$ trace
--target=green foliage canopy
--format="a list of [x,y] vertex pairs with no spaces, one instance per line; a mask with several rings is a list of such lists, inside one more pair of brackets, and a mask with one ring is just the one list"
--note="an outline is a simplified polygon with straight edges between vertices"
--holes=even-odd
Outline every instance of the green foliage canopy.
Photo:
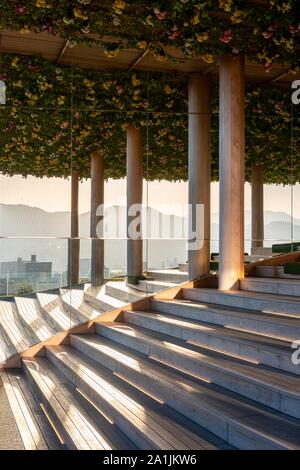
[[[44,177],[69,177],[72,168],[77,168],[82,178],[90,177],[90,154],[96,150],[102,152],[105,159],[106,178],[122,178],[126,171],[126,129],[128,125],[142,126],[144,130],[145,146],[144,157],[145,177],[149,179],[176,181],[187,179],[188,134],[187,77],[179,75],[144,72],[124,72],[120,71],[102,72],[54,64],[39,58],[2,54],[1,78],[7,85],[7,104],[0,107],[1,138],[0,143],[0,170],[3,174]],[[248,87],[246,97],[246,176],[249,181],[252,164],[259,162],[263,165],[266,183],[286,184],[300,180],[300,131],[299,106],[291,106],[291,91],[277,88]],[[212,176],[214,181],[218,180],[218,91],[216,86],[213,90],[212,123]]]

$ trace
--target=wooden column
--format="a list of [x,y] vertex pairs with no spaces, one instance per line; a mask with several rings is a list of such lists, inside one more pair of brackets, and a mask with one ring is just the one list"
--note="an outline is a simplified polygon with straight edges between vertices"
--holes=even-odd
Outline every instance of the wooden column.
[[[211,113],[210,76],[197,73],[192,73],[189,79],[189,187],[189,232],[188,270],[190,279],[194,279],[209,274],[210,270],[210,194],[211,172]],[[194,243],[191,243],[192,232],[196,234],[196,239]],[[201,210],[196,210],[201,206]]]
[[98,150],[91,155],[91,205],[90,228],[90,236],[92,240],[91,265],[91,282],[92,286],[97,287],[104,283],[104,246],[103,233],[99,229],[99,224],[102,220],[102,216],[97,214],[97,209],[104,204],[104,166],[103,157]]
[[251,199],[252,203],[251,210],[251,219],[252,221],[251,225],[252,229],[251,242],[251,248],[263,247],[264,243],[264,187],[263,172],[261,164],[256,164],[252,167],[251,182]]
[[71,237],[69,240],[68,263],[68,284],[72,286],[79,283],[79,264],[80,250],[79,229],[78,200],[79,200],[79,176],[78,171],[72,169],[71,180]]
[[244,278],[244,158],[244,143],[245,125],[244,108],[245,84],[244,57],[236,57],[226,56],[221,58],[220,63],[220,145],[219,153],[220,187],[220,231],[219,235],[220,251],[219,282],[219,290],[227,290],[237,286],[239,278]]
[[138,214],[134,214],[130,211],[134,210],[132,206],[139,205],[140,209],[140,217],[142,216],[141,212],[142,208],[143,194],[143,172],[142,149],[142,130],[131,126],[129,126],[127,130],[127,238],[127,276],[128,282],[135,282],[142,277],[143,271],[143,243],[141,234],[135,239],[130,238],[129,228]]

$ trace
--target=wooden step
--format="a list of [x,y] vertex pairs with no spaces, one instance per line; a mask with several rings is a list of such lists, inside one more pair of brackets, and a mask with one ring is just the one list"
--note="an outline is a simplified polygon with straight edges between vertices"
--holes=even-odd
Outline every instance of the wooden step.
[[15,300],[17,310],[21,321],[32,334],[36,341],[34,342],[44,341],[57,334],[58,330],[53,327],[50,323],[45,320],[42,313],[39,305],[36,299],[32,298],[16,297]]
[[187,282],[188,280],[188,273],[182,272],[181,272],[177,269],[169,269],[167,270],[149,270],[147,271],[147,275],[152,278],[156,281],[162,281],[174,283],[178,283]]
[[256,255],[260,256],[267,257],[273,256],[272,247],[255,247],[251,249],[251,253],[252,255]]
[[2,347],[6,352],[6,359],[29,348],[32,344],[36,343],[37,339],[32,334],[31,330],[26,328],[21,321],[17,311],[16,306],[14,302],[8,302],[0,301],[0,327],[2,332],[5,339],[5,343],[3,343]]
[[296,279],[300,280],[300,276],[288,274],[287,275],[284,271],[284,266],[256,266],[254,270],[255,277],[272,278],[292,279]]
[[134,288],[140,291],[141,291],[147,295],[154,293],[156,293],[176,286],[176,284],[171,282],[162,281],[150,280],[142,280],[144,281],[139,281],[139,283]]
[[52,294],[46,293],[37,293],[37,299],[39,303],[40,308],[46,319],[59,331],[64,331],[69,329],[73,327],[78,324],[78,320],[73,317],[70,313],[65,311],[60,296]]
[[[291,361],[292,350],[290,342],[253,334],[202,322],[196,321],[188,321],[178,317],[152,312],[141,312],[133,311],[123,313],[123,318],[126,323],[168,335],[177,338],[182,339],[188,343],[197,345],[201,347],[211,349],[231,356],[235,356],[241,359],[270,366],[274,368],[300,375],[300,368]],[[119,325],[115,327],[112,325],[112,330],[120,331]],[[101,332],[102,330],[102,325],[98,325]],[[126,324],[123,329],[126,335]],[[128,334],[130,334],[130,328],[128,328]]]
[[200,302],[204,302],[235,307],[251,310],[261,311],[267,313],[272,313],[282,315],[293,316],[300,319],[300,300],[292,296],[287,296],[254,292],[249,292],[238,290],[226,291],[220,291],[216,289],[198,288],[182,288],[183,299]]
[[74,345],[101,363],[106,365],[117,375],[152,396],[173,408],[228,442],[241,449],[285,449],[300,448],[300,421],[269,411],[265,408],[251,404],[216,390],[206,384],[197,383],[182,376],[169,368],[138,358],[137,354],[130,352],[121,345],[114,344],[92,336],[78,337],[73,336],[72,341]]
[[192,301],[179,299],[169,300],[158,300],[154,299],[152,302],[152,310],[159,312],[178,316],[183,318],[192,319],[224,326],[230,328],[235,328],[241,330],[286,340],[296,340],[300,338],[300,321],[294,317],[285,317],[257,311],[219,305],[210,303]]
[[8,359],[9,358],[13,356],[17,353],[16,350],[12,344],[9,340],[5,335],[5,334],[0,327],[0,367],[6,363]]
[[30,388],[26,380],[22,371],[14,369],[1,372],[1,377],[4,388],[6,394],[25,450],[57,450],[63,447],[53,429],[36,396]]
[[[149,360],[145,360],[145,356],[170,366],[175,370],[189,373],[183,383],[186,390],[191,386],[187,377],[189,376],[220,385],[219,393],[224,393],[224,388],[232,391],[293,417],[300,418],[300,378],[293,375],[244,363],[233,358],[220,357],[201,353],[195,350],[186,348],[183,341],[170,343],[167,336],[153,337],[136,329],[138,339],[131,342],[129,348],[100,336],[92,335],[71,335],[70,340],[71,345],[98,362],[114,371],[118,371],[123,374],[127,371],[126,377],[134,383],[138,380],[143,384],[143,376],[136,377],[137,372],[143,373],[148,369],[155,368],[157,364],[149,364]],[[148,348],[148,352],[139,353],[141,341]],[[182,377],[177,377],[178,382],[182,383]],[[207,384],[207,388],[214,388]]]
[[66,289],[61,289],[60,294],[64,310],[65,310],[67,314],[71,316],[75,322],[83,323],[93,319],[100,315],[100,312],[91,305],[85,302],[84,297],[84,290]]
[[[240,289],[244,291],[257,292],[285,295],[298,297],[298,300],[300,300],[300,280],[277,279],[263,278],[247,277],[240,280]],[[300,307],[300,301],[299,304]]]
[[66,446],[70,450],[111,450],[115,449],[113,445],[106,436],[103,431],[99,429],[97,425],[78,401],[75,394],[70,392],[67,386],[65,377],[45,358],[37,358],[29,360],[23,360],[24,369],[27,377],[32,386],[35,390],[47,412],[51,418],[54,425]]
[[[169,418],[163,411],[166,407],[151,398],[147,399],[142,392],[135,394],[132,390],[132,386],[121,378],[102,367],[94,361],[73,348],[57,346],[47,348],[47,356],[69,379],[75,383],[89,399],[114,421],[117,426],[141,449],[184,450],[214,448],[211,444],[202,438],[186,429],[174,419]],[[149,407],[149,400],[152,405]]]
[[178,267],[178,270],[181,272],[188,273],[188,263],[180,263]]
[[139,291],[139,290],[129,286],[124,282],[108,282],[105,286],[105,293],[109,296],[119,300],[126,304],[134,302],[141,299],[145,297],[146,293]]
[[105,286],[101,286],[101,288],[91,287],[89,286],[84,292],[84,301],[96,309],[100,312],[104,312],[120,308],[127,304],[126,303],[108,295],[105,292]]

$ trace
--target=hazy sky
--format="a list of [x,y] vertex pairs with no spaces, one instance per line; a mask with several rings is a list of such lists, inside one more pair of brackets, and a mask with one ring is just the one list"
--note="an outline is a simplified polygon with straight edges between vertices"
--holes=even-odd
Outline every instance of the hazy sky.
[[[56,178],[46,179],[48,178],[40,179],[30,177],[26,179],[16,176],[12,178],[0,176],[0,203],[11,204],[23,204],[38,207],[51,212],[58,211],[68,211],[70,208],[70,181]],[[147,197],[150,206],[158,208],[163,204],[163,211],[167,212],[170,205],[169,211],[172,212],[180,213],[180,205],[187,204],[187,183],[152,182],[148,184],[144,183],[144,202],[147,203]],[[279,186],[265,186],[265,210],[282,211],[291,214],[291,188]],[[105,203],[109,205],[114,204],[124,204],[126,195],[126,184],[125,180],[114,181],[110,180],[105,185]],[[90,200],[90,181],[84,181],[80,186],[80,212],[85,212],[89,210]],[[218,212],[219,185],[215,182],[212,186],[212,212]],[[300,184],[294,190],[294,217],[300,218]],[[245,205],[246,209],[250,209],[250,187],[246,183],[245,192]]]

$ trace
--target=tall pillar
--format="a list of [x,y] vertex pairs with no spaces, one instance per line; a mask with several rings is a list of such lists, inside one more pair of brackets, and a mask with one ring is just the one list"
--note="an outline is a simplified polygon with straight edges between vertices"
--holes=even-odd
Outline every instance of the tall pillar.
[[256,164],[252,166],[251,183],[251,198],[252,204],[251,209],[252,227],[251,244],[252,248],[263,247],[264,243],[264,187],[263,172],[261,164]]
[[244,277],[244,168],[245,164],[244,153],[245,118],[244,114],[245,98],[245,73],[244,56],[237,57],[225,56],[220,59],[220,147],[219,151],[220,191],[220,231],[219,235],[220,251],[219,282],[219,290],[227,290],[237,286],[238,280]]
[[79,260],[80,250],[79,229],[78,200],[79,200],[79,176],[78,171],[72,169],[71,180],[71,237],[69,240],[68,265],[68,285],[74,285],[78,284],[79,280]]
[[[198,277],[204,276],[210,273],[210,195],[211,173],[211,113],[210,76],[198,73],[192,73],[189,79],[189,191],[189,237],[188,266],[189,278],[194,279]],[[193,232],[195,241],[191,244],[192,234]],[[195,210],[198,206],[199,210]]]
[[92,286],[97,287],[103,284],[104,280],[104,246],[103,233],[99,233],[99,224],[103,219],[102,215],[97,215],[97,209],[104,204],[104,166],[103,157],[100,152],[94,152],[91,156],[91,207],[90,230],[90,236],[92,240],[91,267],[91,282]]
[[[143,172],[142,149],[142,130],[131,126],[129,126],[127,130],[127,238],[127,276],[128,282],[135,283],[138,279],[142,277],[143,271],[143,244],[141,232],[134,239],[129,231],[130,227],[134,226],[134,222],[137,216],[140,215],[140,223],[137,228],[139,229],[141,224],[143,193]],[[134,206],[140,209],[139,213],[136,213]]]

